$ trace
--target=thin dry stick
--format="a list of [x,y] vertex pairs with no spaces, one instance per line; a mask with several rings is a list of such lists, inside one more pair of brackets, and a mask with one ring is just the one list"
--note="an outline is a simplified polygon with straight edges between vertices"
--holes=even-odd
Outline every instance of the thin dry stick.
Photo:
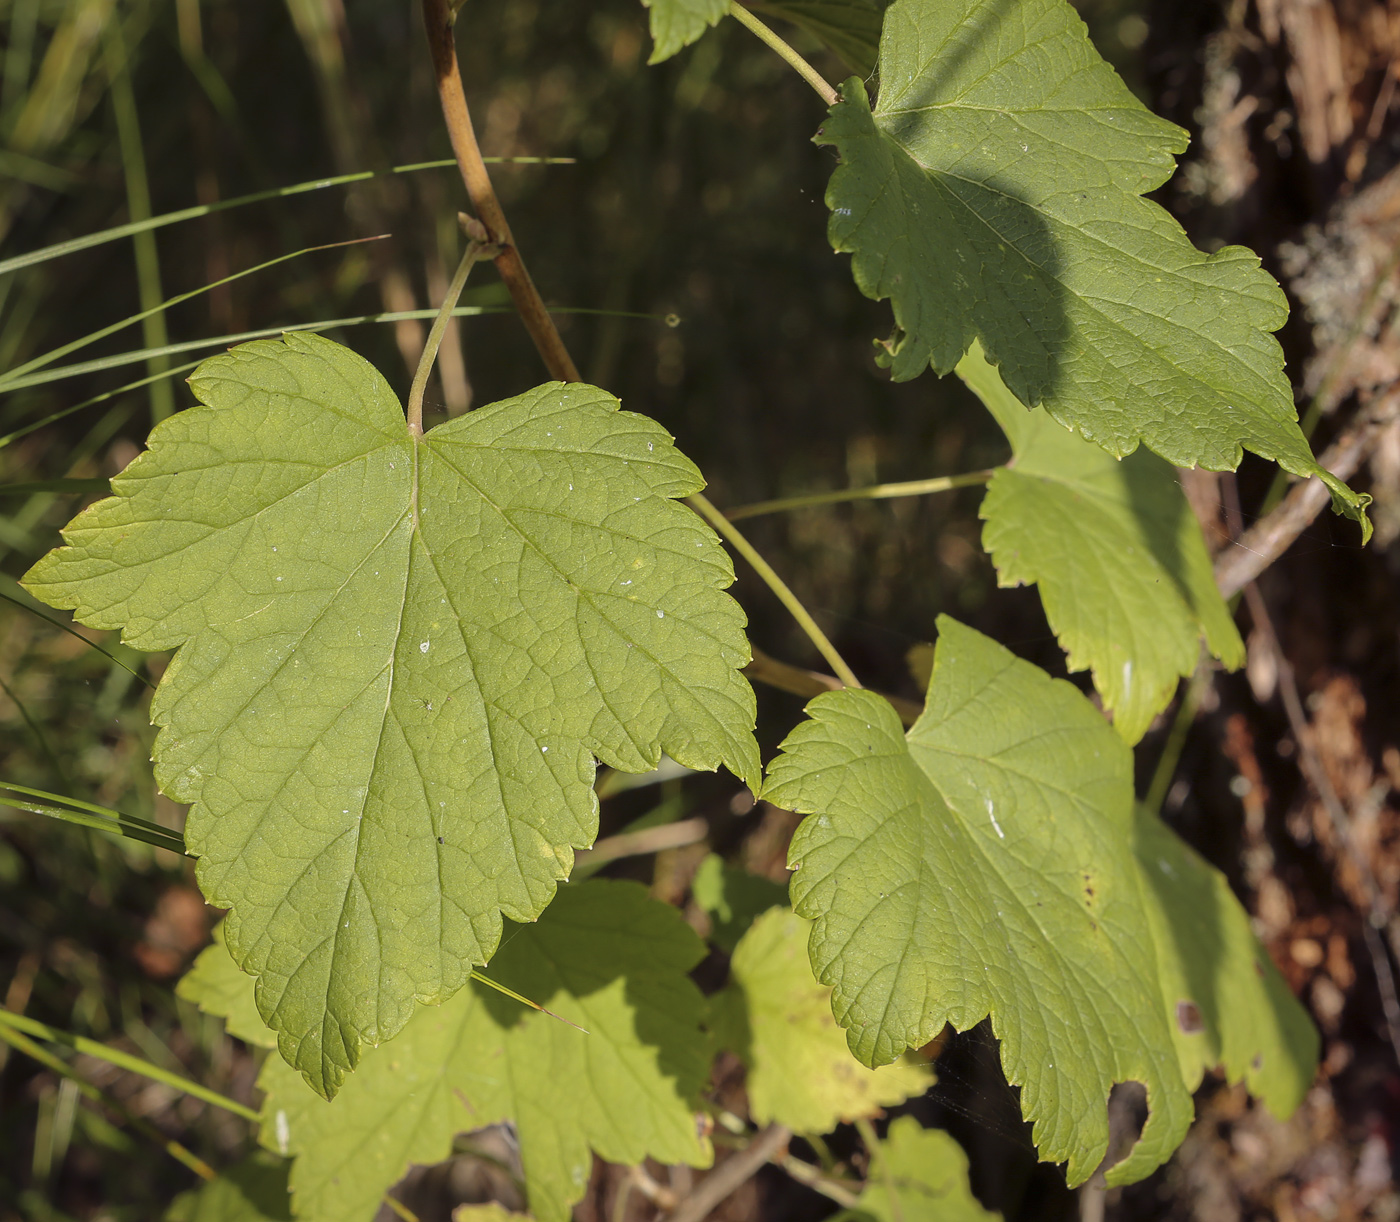
[[958,475],[932,478],[923,480],[887,483],[860,488],[806,494],[743,505],[727,511],[725,516],[731,521],[767,514],[817,506],[863,500],[886,499],[926,495],[969,486],[986,484],[993,476],[995,468]]
[[829,106],[835,106],[839,99],[836,90],[798,53],[752,13],[734,0],[730,1],[729,14],[738,20],[796,70]]
[[757,1135],[743,1150],[726,1161],[700,1182],[694,1190],[669,1217],[668,1222],[700,1222],[719,1204],[787,1146],[793,1134],[786,1126],[771,1124]]
[[701,816],[673,823],[612,836],[599,841],[591,848],[577,851],[575,855],[575,868],[581,865],[599,866],[626,857],[643,855],[686,846],[703,841],[709,832],[708,822]]
[[[1278,559],[1320,513],[1331,497],[1325,485],[1316,477],[1295,485],[1281,502],[1228,546],[1215,561],[1215,581],[1225,599],[1231,598]],[[1378,443],[1385,429],[1393,424],[1400,415],[1400,390],[1393,390],[1379,397],[1366,412],[1352,423],[1322,455],[1318,464],[1344,481],[1353,474]]]
[[453,35],[453,18],[447,0],[423,0],[423,12],[433,61],[439,97],[456,159],[470,198],[491,242],[501,248],[494,262],[531,337],[551,375],[568,383],[582,380],[522,260],[480,152],[462,84]]
[[[1298,744],[1300,766],[1321,801],[1335,840],[1357,873],[1368,909],[1363,927],[1368,954],[1375,974],[1389,1037],[1396,1059],[1400,1063],[1400,1001],[1392,968],[1380,931],[1390,929],[1392,914],[1367,859],[1351,835],[1350,819],[1315,747],[1311,727],[1303,708],[1291,665],[1283,652],[1270,615],[1256,584],[1251,582],[1243,590],[1257,631],[1274,658],[1285,711]],[[1400,949],[1392,945],[1391,951],[1400,957]]]
[[741,532],[703,495],[697,493],[687,498],[687,502],[703,517],[744,557],[784,605],[835,672],[845,686],[859,688],[861,684],[829,639],[791,590]]

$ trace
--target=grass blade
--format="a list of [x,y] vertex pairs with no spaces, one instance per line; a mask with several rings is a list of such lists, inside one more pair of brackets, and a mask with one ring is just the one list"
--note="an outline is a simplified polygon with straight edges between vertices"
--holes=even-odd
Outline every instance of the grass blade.
[[168,828],[118,811],[81,802],[75,799],[0,780],[0,804],[42,815],[69,823],[136,840],[183,855],[186,851],[182,836]]
[[[0,275],[144,232],[223,211],[271,199],[292,196],[383,176],[411,173],[429,169],[456,167],[454,158],[395,166],[381,173],[365,171],[328,178],[315,179],[289,186],[269,189],[204,205],[196,206],[121,225],[72,239],[0,261]],[[529,157],[487,158],[487,163],[563,165],[576,163],[574,158]]]
[[100,478],[61,478],[55,479],[0,485],[0,497],[17,497],[39,492],[51,492],[71,494],[82,494],[105,491],[108,487],[108,481]]
[[259,1113],[192,1080],[166,1070],[140,1058],[90,1039],[70,1033],[0,1007],[0,1022],[11,1029],[53,1043],[59,1043],[167,1086],[256,1123],[262,1121]]
[[[38,607],[0,591],[0,599],[10,603],[44,620],[63,631],[75,637],[107,658],[116,665],[127,671],[146,686],[154,689],[156,685],[147,678],[117,657],[101,645],[91,640]],[[0,575],[7,582],[14,582],[8,575]],[[15,581],[14,587],[23,590]]]

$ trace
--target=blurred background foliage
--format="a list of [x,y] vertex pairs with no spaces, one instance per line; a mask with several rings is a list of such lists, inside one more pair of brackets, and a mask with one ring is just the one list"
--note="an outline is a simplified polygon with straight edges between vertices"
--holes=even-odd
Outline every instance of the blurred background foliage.
[[[896,387],[875,366],[871,341],[889,330],[888,308],[862,299],[826,241],[823,196],[833,154],[810,143],[822,109],[805,84],[732,21],[661,67],[647,68],[646,12],[633,0],[466,0],[458,20],[460,56],[481,143],[488,156],[573,158],[568,165],[500,165],[494,177],[521,247],[586,377],[662,423],[701,467],[721,508],[790,494],[974,470],[1005,460],[1007,449],[991,420],[959,384],[927,377]],[[401,0],[0,0],[0,260],[127,221],[310,179],[449,157],[416,4]],[[210,291],[103,340],[62,363],[323,320],[434,306],[458,257],[461,182],[449,167],[389,176],[234,208],[0,276],[0,371],[169,298],[298,249],[388,233],[386,240],[311,253]],[[192,402],[181,373],[32,427],[83,402],[223,347],[220,343],[10,390],[0,400],[0,776],[178,827],[184,814],[152,790],[146,689],[126,670],[23,608],[16,578],[57,541],[80,496],[2,486],[116,474],[136,455],[152,422]],[[256,1068],[248,1052],[172,996],[170,983],[206,939],[209,921],[188,864],[169,853],[0,807],[0,988],[5,1006],[124,1048],[248,1101]],[[1064,663],[1031,590],[1000,591],[978,541],[977,489],[938,496],[820,508],[752,519],[745,527],[871,686],[916,699],[907,656],[947,610],[1059,675]],[[0,1219],[155,1219],[194,1175],[80,1095],[63,1076],[0,1046]],[[1268,5],[1082,0],[1095,43],[1148,103],[1209,136],[1211,66],[1223,30],[1259,35]],[[1056,1170],[1037,1167],[986,1033],[972,1033],[942,1053],[939,1090],[914,1108],[926,1123],[947,1123],[970,1149],[977,1192],[1010,1218],[1070,1217],[1078,1208]],[[1258,902],[1241,868],[1240,758],[1216,750],[1234,714],[1263,742],[1286,739],[1268,700],[1238,680],[1205,700],[1168,813]],[[450,333],[427,397],[428,422],[519,392],[545,375],[490,272],[479,272],[463,303],[500,311],[464,320]],[[731,779],[695,777],[608,799],[604,833],[636,820],[705,816],[712,847],[749,871],[781,881],[790,816],[748,807]],[[242,1121],[87,1058],[74,1061],[81,1075],[218,1167],[230,1165],[248,1144]],[[1275,829],[1287,843],[1291,914],[1272,934],[1292,947],[1296,923],[1321,917],[1314,944],[1358,936],[1324,856]],[[1183,186],[1163,190],[1203,246],[1243,238],[1239,210],[1223,206],[1209,141]],[[427,324],[405,320],[332,329],[406,393]],[[737,589],[760,649],[802,667],[820,662],[762,585],[741,569]],[[773,1172],[724,1207],[732,1218],[823,1217],[833,1206]],[[1344,175],[1273,200],[1261,253],[1326,213]],[[1125,1216],[1191,1216],[1194,1188],[1165,1174],[1134,1196],[1109,1202]],[[703,844],[627,870],[680,904],[705,853]],[[1334,588],[1369,588],[1367,619],[1397,623],[1384,548]],[[1364,981],[1327,1034],[1385,1051],[1375,1032],[1376,999]],[[798,697],[760,690],[760,740],[768,753],[801,713]],[[1353,1166],[1394,1100],[1378,1113],[1353,1108],[1331,1135]],[[1324,663],[1343,630],[1330,603],[1310,629]],[[785,30],[831,80],[848,70],[801,34]],[[165,660],[140,658],[107,635],[104,648],[156,679]],[[1289,88],[1283,72],[1243,80],[1233,104],[1259,90]],[[1262,93],[1247,118],[1260,127],[1291,103]],[[1271,784],[1280,811],[1304,801],[1290,772]],[[1240,480],[1247,507],[1262,495],[1264,475],[1247,469]],[[1139,752],[1149,774],[1166,735],[1159,727]],[[1298,361],[1311,353],[1306,326],[1286,335]],[[1326,553],[1335,528],[1323,522],[1309,537]],[[1273,141],[1280,182],[1296,158]],[[1344,659],[1364,671],[1379,643]]]

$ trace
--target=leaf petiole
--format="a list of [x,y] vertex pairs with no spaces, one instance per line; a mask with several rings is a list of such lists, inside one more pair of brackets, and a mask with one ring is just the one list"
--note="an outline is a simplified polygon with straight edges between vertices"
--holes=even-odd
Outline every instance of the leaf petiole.
[[860,682],[826,635],[791,590],[741,532],[702,494],[697,493],[687,498],[687,503],[709,522],[750,564],[783,604],[829,664],[846,687],[861,688]]
[[839,99],[836,91],[802,56],[750,11],[734,0],[730,0],[729,14],[746,27],[790,65],[821,96],[828,106],[835,106]]
[[993,468],[964,474],[913,481],[880,484],[856,489],[843,489],[770,500],[737,507],[724,515],[732,522],[745,518],[823,505],[865,500],[885,499],[933,494],[963,487],[986,484],[997,470]]

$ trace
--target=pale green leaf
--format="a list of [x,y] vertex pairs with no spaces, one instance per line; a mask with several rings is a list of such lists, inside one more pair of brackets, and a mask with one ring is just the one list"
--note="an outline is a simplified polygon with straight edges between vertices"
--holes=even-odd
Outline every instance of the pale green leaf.
[[841,160],[827,191],[833,247],[853,254],[856,283],[869,297],[892,300],[897,330],[886,352],[896,380],[914,377],[929,365],[949,372],[977,337],[1014,394],[1119,456],[1133,452],[1140,441],[1175,465],[1233,470],[1246,448],[1299,475],[1320,475],[1340,508],[1363,521],[1366,500],[1318,468],[1297,424],[1281,349],[1272,335],[1287,318],[1286,298],[1253,253],[1238,246],[1201,254],[1164,210],[1141,196],[1165,182],[1186,142],[1185,132],[1147,112],[1095,50],[1067,0],[898,0],[886,12],[879,59],[880,94],[873,113],[861,83],[847,82],[818,139],[839,149]]
[[458,1206],[452,1213],[452,1222],[529,1222],[529,1215],[512,1212],[495,1201],[478,1204],[466,1204]]
[[[289,1162],[265,1151],[257,1151],[215,1179],[177,1197],[165,1214],[165,1222],[290,1222],[292,1217],[287,1185]],[[249,999],[251,1005],[251,987],[248,987]]]
[[1160,1165],[1180,1141],[1193,1115],[1165,1018],[1150,929],[1132,850],[1132,771],[1130,750],[1083,695],[958,622],[942,617],[926,708],[906,739],[895,711],[876,694],[848,689],[817,697],[771,767],[764,798],[807,815],[789,849],[794,907],[814,922],[809,950],[819,979],[833,986],[833,1010],[858,1058],[879,1065],[933,1038],[947,1022],[964,1031],[990,1015],[1008,1081],[1021,1088],[1021,1105],[1043,1159],[1066,1160],[1072,1185],[1092,1174],[1108,1147],[1106,1100],[1112,1084],[1136,1079],[1147,1087],[1150,1113],[1137,1147],[1109,1174],[1110,1182],[1129,1182]]
[[860,1196],[859,1211],[838,1216],[844,1222],[865,1216],[879,1222],[989,1222],[1002,1216],[986,1209],[973,1197],[968,1180],[968,1158],[956,1140],[947,1132],[922,1128],[914,1118],[906,1115],[893,1121],[872,1156],[867,1186]]
[[787,886],[727,864],[717,854],[709,854],[702,862],[692,883],[691,892],[696,905],[710,916],[712,925],[708,941],[730,954],[756,918],[769,909],[787,904]]
[[1194,1091],[1206,1071],[1222,1065],[1230,1082],[1241,1081],[1281,1119],[1293,1113],[1314,1080],[1319,1050],[1318,1032],[1252,931],[1248,916],[1233,893],[1226,878],[1187,845],[1154,814],[1142,807],[1137,810],[1135,850],[1145,881],[1144,891],[1153,932],[1164,999],[1186,1086]]
[[1175,469],[1144,449],[1120,461],[1039,412],[1031,413],[1013,398],[975,342],[956,370],[990,410],[1011,442],[1014,461],[994,474],[981,507],[984,547],[991,554],[1001,585],[1038,584],[1048,621],[1067,653],[1070,670],[1088,669],[1119,734],[1135,744],[1174,694],[1180,677],[1191,675],[1199,660],[1201,640],[1231,670],[1244,663],[1244,645],[1215,583],[1211,563],[1199,525],[1181,489]]
[[503,916],[526,922],[541,912],[596,829],[595,756],[619,770],[646,772],[666,753],[691,768],[727,767],[756,782],[753,693],[738,671],[749,659],[742,611],[725,593],[733,567],[708,526],[674,499],[699,489],[703,480],[660,427],[594,387],[553,383],[458,418],[414,438],[386,381],[360,356],[317,336],[249,343],[203,364],[190,382],[207,407],[179,413],[151,433],[151,448],[112,483],[116,495],[84,511],[25,580],[32,593],[143,650],[179,649],[153,700],[156,777],[165,794],[193,805],[185,832],[206,898],[230,911],[225,934],[238,965],[258,976],[258,1011],[279,1032],[281,1053],[330,1095],[367,1045],[393,1037],[420,1002],[444,1001],[494,952]]
[[258,1081],[265,1093],[263,1142],[295,1158],[290,1183],[296,1214],[306,1222],[371,1222],[381,1196],[413,1163],[430,1164],[448,1158],[454,1133],[508,1120],[515,1124],[531,1211],[542,1222],[567,1222],[570,1205],[582,1196],[591,1168],[590,1148],[609,1161],[632,1165],[650,1156],[664,1163],[709,1164],[711,1148],[698,1134],[694,1109],[708,1072],[707,1041],[699,1027],[705,1001],[686,973],[703,957],[703,947],[675,909],[650,899],[635,882],[596,881],[564,888],[536,924],[513,928],[490,966],[492,978],[545,1005],[588,1032],[526,1008],[475,982],[439,1007],[421,1007],[394,1042],[370,1052],[333,1102],[318,1098],[282,1060],[269,1057]]
[[754,0],[749,6],[757,13],[782,17],[805,29],[832,49],[852,68],[863,76],[869,76],[875,68],[878,53],[883,14],[891,0]]
[[207,1012],[224,1017],[227,1033],[256,1047],[273,1048],[277,1047],[277,1036],[263,1021],[255,1003],[253,978],[241,970],[230,955],[224,941],[224,928],[221,922],[213,931],[213,944],[205,948],[176,986],[176,995]]
[[807,953],[810,924],[786,908],[775,908],[758,917],[740,941],[730,964],[731,982],[711,1000],[716,1044],[737,1054],[748,1068],[746,1085],[751,1116],[761,1126],[775,1121],[799,1132],[822,1134],[842,1123],[875,1116],[882,1107],[896,1105],[925,1092],[934,1079],[926,1065],[909,1060],[871,1070],[854,1059],[831,1013],[831,989],[814,980]]
[[728,0],[641,0],[650,11],[650,29],[655,47],[648,63],[654,64],[665,60],[701,37],[707,29],[719,22],[728,13]]

